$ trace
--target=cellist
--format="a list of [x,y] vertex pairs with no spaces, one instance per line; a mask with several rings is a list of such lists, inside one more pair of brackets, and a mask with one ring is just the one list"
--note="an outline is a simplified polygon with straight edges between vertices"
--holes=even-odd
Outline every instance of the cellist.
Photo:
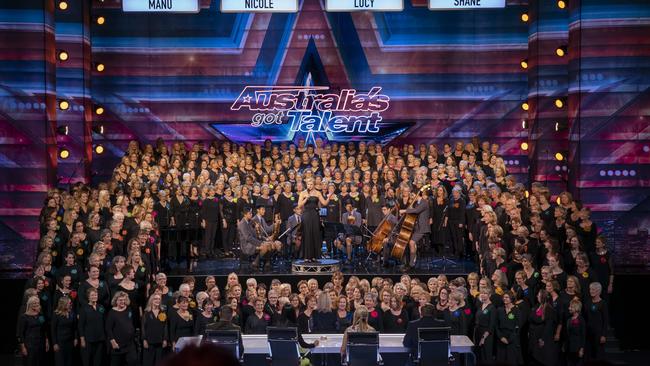
[[415,266],[417,251],[417,244],[424,236],[430,234],[430,214],[429,216],[430,208],[428,194],[428,188],[422,188],[416,198],[412,206],[408,208],[399,210],[400,215],[409,214],[417,214],[417,219],[409,244],[409,262],[402,268],[403,272],[407,272]]
[[[384,220],[390,222],[393,227],[398,224],[398,218],[392,214],[392,207],[389,206],[389,203],[384,202],[382,205],[381,209],[384,216]],[[390,246],[391,240],[390,235],[383,239],[383,248],[382,253],[383,261],[383,265],[385,268],[389,266],[388,264],[388,260],[390,256],[391,244]]]

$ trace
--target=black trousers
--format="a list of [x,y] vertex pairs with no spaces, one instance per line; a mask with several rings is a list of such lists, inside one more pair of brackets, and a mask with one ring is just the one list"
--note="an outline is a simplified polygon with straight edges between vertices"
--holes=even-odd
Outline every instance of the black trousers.
[[147,348],[142,348],[142,366],[154,366],[160,363],[164,355],[164,350],[161,343],[153,344],[149,343]]
[[462,223],[456,222],[449,222],[451,245],[455,256],[459,257],[465,255],[465,245],[464,241],[465,237],[465,229],[458,226]]
[[205,228],[203,238],[202,245],[199,252],[201,254],[210,254],[210,255],[214,254],[215,240],[218,226],[218,222],[206,221]]
[[237,231],[236,222],[231,223],[228,221],[226,229],[222,228],[222,244],[224,252],[229,252],[231,251],[235,241]]
[[74,349],[73,344],[73,340],[67,340],[59,342],[59,347],[59,352],[54,352],[54,360],[56,366],[71,366],[73,362]]
[[97,342],[86,342],[86,347],[82,349],[82,361],[84,366],[101,366],[104,357],[105,341],[99,341]]
[[132,345],[120,350],[117,353],[112,350],[110,356],[110,366],[122,366],[124,365],[129,366],[137,366],[138,360],[136,349],[134,345]]
[[26,366],[40,366],[46,364],[45,359],[45,347],[44,342],[32,343],[26,342],[25,347],[27,350],[27,356],[23,356],[23,364]]

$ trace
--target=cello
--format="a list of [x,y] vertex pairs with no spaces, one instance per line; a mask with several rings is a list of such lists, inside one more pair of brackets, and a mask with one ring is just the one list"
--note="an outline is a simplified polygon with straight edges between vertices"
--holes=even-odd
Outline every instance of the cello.
[[396,223],[394,223],[388,220],[387,219],[393,211],[397,205],[394,205],[390,212],[384,217],[373,233],[371,240],[367,243],[367,250],[374,253],[379,254],[382,252],[384,244],[384,240],[392,233]]
[[[401,261],[412,236],[417,222],[418,215],[410,213],[405,213],[401,220],[400,225],[400,229],[391,252],[391,257]],[[423,191],[429,187],[429,185],[425,185],[418,191],[418,195]],[[416,201],[414,198],[409,203],[407,207],[411,208]]]

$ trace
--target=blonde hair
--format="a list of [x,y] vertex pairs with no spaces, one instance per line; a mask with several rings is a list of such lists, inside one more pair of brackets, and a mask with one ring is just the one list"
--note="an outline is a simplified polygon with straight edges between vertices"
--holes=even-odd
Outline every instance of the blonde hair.
[[130,304],[130,300],[127,294],[128,293],[126,293],[122,291],[117,291],[113,297],[111,301],[111,306],[114,307],[118,304],[117,303],[118,299],[122,298],[126,298],[126,306],[128,307]]
[[27,299],[27,300],[25,308],[25,312],[29,311],[34,305],[40,305],[40,301],[38,297],[36,296],[32,296]]
[[54,312],[57,315],[64,316],[68,316],[71,310],[67,308],[70,303],[71,303],[71,299],[66,296],[64,296],[59,299],[57,306]]
[[569,310],[572,311],[579,313],[580,313],[582,309],[582,305],[581,301],[577,298],[575,298],[571,300],[569,306]]
[[356,307],[353,317],[353,322],[351,327],[354,331],[361,332],[370,332],[375,330],[368,323],[368,317],[369,313],[367,307],[364,305],[360,305]]
[[328,292],[327,291],[323,291],[318,295],[317,302],[317,311],[320,312],[331,312],[332,308],[332,304],[331,299]]
[[153,293],[149,298],[147,302],[146,306],[144,310],[146,312],[151,312],[152,310],[153,297],[158,296],[162,301],[162,296],[159,294]]

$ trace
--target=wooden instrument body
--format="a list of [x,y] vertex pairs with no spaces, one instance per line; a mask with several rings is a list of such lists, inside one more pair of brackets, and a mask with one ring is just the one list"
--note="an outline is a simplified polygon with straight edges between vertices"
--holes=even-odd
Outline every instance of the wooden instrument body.
[[397,260],[401,260],[413,234],[417,220],[418,216],[417,214],[413,214],[407,213],[403,217],[401,226],[393,247],[391,251],[391,256]]
[[396,224],[387,219],[390,214],[386,216],[375,230],[371,239],[367,245],[368,252],[369,251],[379,254],[382,252],[384,244],[384,240],[389,237]]

